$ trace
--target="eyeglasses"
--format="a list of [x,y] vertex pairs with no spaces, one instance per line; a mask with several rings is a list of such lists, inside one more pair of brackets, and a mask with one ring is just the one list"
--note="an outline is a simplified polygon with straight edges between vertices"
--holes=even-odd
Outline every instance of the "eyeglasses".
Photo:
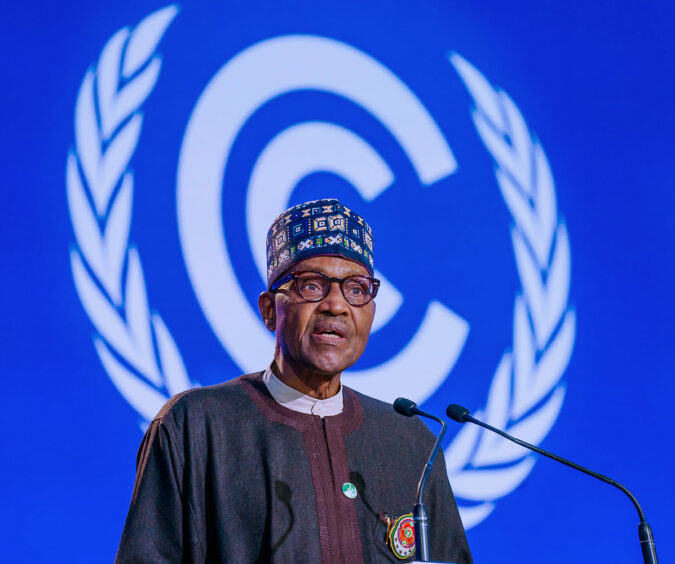
[[331,283],[338,282],[345,300],[352,306],[360,307],[365,305],[375,298],[380,284],[378,279],[366,276],[356,275],[340,278],[330,277],[323,273],[310,271],[293,272],[276,281],[269,290],[272,292],[277,291],[282,285],[292,280],[299,294],[307,302],[319,302],[329,294]]

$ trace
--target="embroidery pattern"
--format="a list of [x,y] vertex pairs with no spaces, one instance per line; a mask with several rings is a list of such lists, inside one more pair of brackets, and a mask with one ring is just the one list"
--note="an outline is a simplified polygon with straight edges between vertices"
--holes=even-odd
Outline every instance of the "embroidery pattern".
[[362,264],[372,273],[374,268],[373,251],[373,238],[370,226],[357,214],[334,199],[326,199],[309,202],[292,207],[277,218],[270,229],[267,238],[267,265],[268,283],[273,282],[289,265],[314,255],[333,254],[344,256]]

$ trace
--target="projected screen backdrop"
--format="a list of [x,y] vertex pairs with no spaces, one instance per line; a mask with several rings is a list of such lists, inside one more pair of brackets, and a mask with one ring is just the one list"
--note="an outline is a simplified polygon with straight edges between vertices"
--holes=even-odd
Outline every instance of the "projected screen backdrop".
[[[3,477],[7,561],[105,562],[113,559],[132,492],[137,447],[148,422],[172,394],[264,369],[271,360],[274,339],[259,319],[256,302],[265,280],[265,232],[274,218],[293,203],[334,196],[369,220],[374,232],[376,276],[383,281],[367,352],[342,379],[348,386],[388,402],[402,395],[441,415],[448,403],[461,403],[492,424],[609,475],[633,489],[651,522],[661,558],[674,558],[672,502],[674,356],[673,251],[673,52],[671,7],[502,5],[437,2],[344,2],[337,4],[222,1],[197,4],[113,3],[7,7],[2,23],[4,198],[2,371]],[[448,470],[476,562],[638,562],[636,511],[621,493],[474,428],[452,424],[443,450]]]

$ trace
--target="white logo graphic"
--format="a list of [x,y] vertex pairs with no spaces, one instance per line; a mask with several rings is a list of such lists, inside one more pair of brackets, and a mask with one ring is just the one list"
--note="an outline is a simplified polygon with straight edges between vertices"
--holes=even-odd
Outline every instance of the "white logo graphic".
[[[243,51],[218,71],[201,96],[190,119],[181,149],[177,190],[180,236],[188,271],[203,310],[216,335],[243,371],[260,370],[260,350],[272,350],[272,339],[248,305],[229,261],[220,209],[227,158],[238,131],[253,111],[275,96],[301,88],[335,93],[365,108],[389,130],[407,154],[424,186],[453,173],[457,162],[440,131],[419,100],[398,78],[371,57],[343,43],[314,36],[288,36],[265,41]],[[179,352],[159,314],[150,312],[139,255],[128,239],[133,197],[133,177],[129,166],[141,133],[141,107],[155,86],[161,65],[156,46],[178,10],[173,5],[150,15],[133,30],[121,29],[106,43],[95,70],[88,70],[82,83],[75,108],[75,147],[67,157],[67,197],[77,243],[70,256],[77,292],[96,330],[94,343],[104,368],[117,388],[146,421],[151,419],[170,396],[192,386]],[[570,358],[574,340],[575,317],[568,307],[570,264],[566,229],[557,216],[553,179],[542,147],[533,140],[519,110],[504,92],[494,90],[480,73],[457,54],[450,58],[477,104],[473,114],[477,131],[495,161],[497,181],[513,220],[511,234],[522,291],[514,301],[514,346],[504,354],[493,378],[483,418],[537,445],[544,438],[557,418],[566,390],[560,380]],[[330,171],[347,179],[368,200],[374,199],[393,182],[393,172],[366,141],[342,127],[326,122],[303,122],[281,132],[269,142],[256,160],[247,194],[246,211],[250,243],[261,277],[265,278],[264,233],[274,217],[286,207],[293,187],[306,175],[318,171]],[[449,373],[462,349],[469,324],[438,302],[431,302],[416,334],[405,349],[378,368],[345,374],[345,382],[365,393],[389,401],[401,394],[421,402],[431,395]],[[483,520],[494,509],[494,501],[514,490],[532,470],[534,459],[520,448],[467,425],[446,450],[446,464],[457,497],[474,503],[460,508],[467,529]],[[378,297],[378,329],[394,317],[404,298],[394,289]],[[410,381],[409,374],[430,373],[430,379]],[[447,335],[450,342],[438,347],[438,335]],[[274,194],[263,189],[274,184]]]
[[[129,165],[139,139],[143,119],[141,106],[155,86],[162,61],[153,51],[178,10],[171,6],[150,15],[131,32],[126,28],[119,31],[108,41],[101,54],[96,70],[88,70],[80,87],[75,110],[75,149],[69,152],[67,166],[67,198],[78,248],[71,251],[71,263],[75,284],[82,303],[97,332],[93,341],[104,368],[117,388],[146,421],[151,420],[169,397],[191,386],[178,350],[159,314],[150,314],[140,259],[137,251],[128,241],[133,195],[133,178]],[[153,346],[153,332],[158,346],[158,359]],[[126,262],[126,277],[122,276]]]
[[[247,302],[229,259],[221,214],[223,182],[228,156],[238,131],[253,112],[270,99],[292,90],[311,89],[335,93],[362,106],[388,128],[409,156],[422,184],[432,184],[455,170],[456,162],[446,141],[422,104],[398,78],[372,58],[348,45],[325,38],[310,36],[287,36],[264,41],[245,50],[222,67],[206,87],[196,105],[186,130],[179,160],[177,193],[179,233],[189,274],[204,313],[227,352],[245,373],[260,370],[260,350],[273,350],[273,338]],[[266,274],[265,235],[274,218],[287,208],[292,189],[306,174],[326,170],[345,177],[368,200],[374,199],[393,182],[393,173],[370,145],[350,131],[327,122],[304,122],[282,131],[268,143],[257,160],[252,173],[246,209],[251,246],[262,280]],[[468,324],[437,301],[430,303],[420,328],[407,347],[389,361],[369,370],[348,372],[343,381],[362,392],[390,402],[401,394],[422,403],[450,373],[468,334]],[[393,316],[403,299],[379,271],[385,290],[378,298],[378,328]],[[437,335],[446,335],[447,344],[439,350]],[[425,379],[410,379],[411,373],[424,373]]]
[[[477,70],[456,53],[451,60],[476,102],[473,118],[478,133],[497,164],[496,179],[514,222],[511,233],[516,262],[524,293],[515,297],[514,312],[514,341],[512,351],[504,354],[496,370],[490,389],[485,412],[475,415],[491,424],[536,445],[546,436],[556,420],[564,399],[565,389],[560,380],[572,354],[576,323],[574,312],[568,308],[570,277],[570,251],[566,228],[558,221],[553,178],[543,148],[532,139],[521,113],[505,92],[495,90]],[[466,528],[479,523],[494,509],[494,501],[515,489],[531,471],[535,460],[531,452],[476,426],[465,426],[445,451],[447,469],[456,496],[481,503],[475,506],[459,508]]]

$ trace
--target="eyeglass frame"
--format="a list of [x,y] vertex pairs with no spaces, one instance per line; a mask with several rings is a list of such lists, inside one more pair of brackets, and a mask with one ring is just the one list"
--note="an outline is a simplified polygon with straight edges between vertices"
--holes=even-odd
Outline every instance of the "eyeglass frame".
[[[279,290],[282,285],[290,281],[294,282],[297,293],[305,302],[312,303],[316,303],[320,302],[327,297],[330,292],[331,285],[335,282],[339,283],[341,292],[346,302],[353,307],[362,307],[374,300],[378,292],[381,282],[378,278],[362,275],[350,275],[343,278],[331,277],[322,272],[307,270],[305,271],[294,271],[279,279],[271,286],[269,291],[273,293]],[[302,274],[313,274],[328,280],[328,285],[325,293],[320,299],[314,300],[306,299],[301,293],[297,284],[297,281]],[[369,300],[361,304],[352,304],[344,293],[344,282],[351,278],[364,278],[370,281],[373,288]]]

